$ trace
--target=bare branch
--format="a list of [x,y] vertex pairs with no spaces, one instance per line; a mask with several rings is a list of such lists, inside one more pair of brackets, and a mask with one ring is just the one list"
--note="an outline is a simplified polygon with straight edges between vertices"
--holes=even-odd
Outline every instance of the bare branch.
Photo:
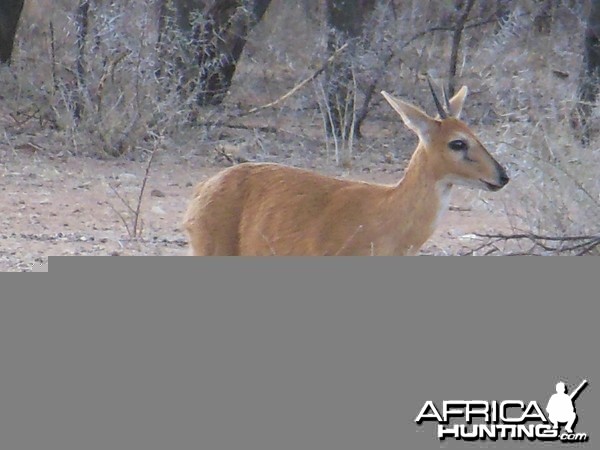
[[240,117],[256,113],[269,108],[273,107],[292,96],[306,85],[315,79],[328,68],[327,67],[347,48],[349,44],[345,43],[330,56],[315,72],[292,88],[292,89],[280,97],[273,101],[261,106],[255,107],[237,116]]
[[[559,254],[585,255],[596,251],[600,246],[600,234],[596,235],[554,236],[533,233],[497,234],[483,234],[475,233],[475,236],[488,240],[486,242],[468,252],[469,256],[483,250],[486,255],[496,254],[513,255],[537,255],[546,253]],[[528,250],[519,252],[507,253],[504,252],[496,245],[501,242],[523,242],[521,241],[532,243]],[[538,253],[540,249],[542,253]]]

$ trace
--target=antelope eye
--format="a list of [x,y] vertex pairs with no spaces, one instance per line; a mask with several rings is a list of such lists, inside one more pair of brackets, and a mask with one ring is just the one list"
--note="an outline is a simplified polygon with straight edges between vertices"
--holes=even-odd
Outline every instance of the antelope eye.
[[469,148],[468,147],[467,143],[463,140],[454,140],[448,143],[448,145],[451,150],[456,151],[465,151]]

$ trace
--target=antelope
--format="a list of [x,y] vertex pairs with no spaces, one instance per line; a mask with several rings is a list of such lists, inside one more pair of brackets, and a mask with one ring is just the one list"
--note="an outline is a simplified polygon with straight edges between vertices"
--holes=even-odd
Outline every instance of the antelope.
[[401,118],[404,124],[418,136],[419,141],[401,180],[394,186],[330,177],[306,170],[273,163],[244,163],[226,169],[197,185],[183,221],[183,226],[189,237],[192,255],[200,256],[219,255],[252,255],[257,256],[280,255],[415,255],[433,233],[443,214],[448,208],[452,185],[462,185],[496,192],[510,181],[505,170],[490,154],[465,123],[459,119],[468,90],[464,85],[450,100],[443,89],[443,106],[428,78],[429,85],[439,116],[431,117],[422,110],[383,91],[382,95]]

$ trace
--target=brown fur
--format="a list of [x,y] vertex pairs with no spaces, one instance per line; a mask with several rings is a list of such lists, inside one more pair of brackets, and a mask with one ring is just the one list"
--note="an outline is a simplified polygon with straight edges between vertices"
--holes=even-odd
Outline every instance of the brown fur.
[[[189,235],[192,253],[198,255],[410,255],[416,253],[431,235],[443,210],[447,207],[447,198],[454,183],[470,184],[487,189],[501,188],[508,181],[504,170],[489,154],[465,124],[455,117],[437,121],[411,105],[384,94],[409,127],[419,135],[420,142],[401,181],[392,186],[333,178],[305,170],[275,164],[245,163],[227,169],[196,186],[184,220],[184,227]],[[448,149],[448,142],[457,137],[469,142],[468,162],[457,152]],[[450,101],[459,116],[466,93],[464,88]]]

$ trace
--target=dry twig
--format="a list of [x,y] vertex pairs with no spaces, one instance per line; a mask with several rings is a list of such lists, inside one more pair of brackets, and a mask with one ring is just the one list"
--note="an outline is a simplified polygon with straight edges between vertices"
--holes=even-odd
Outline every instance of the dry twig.
[[[554,236],[532,233],[498,234],[483,234],[475,233],[476,236],[487,240],[484,243],[468,252],[467,255],[471,255],[482,251],[486,255],[498,254],[511,255],[531,255],[552,254],[575,255],[579,256],[593,254],[600,246],[600,235]],[[511,241],[519,243],[530,242],[530,247],[525,251],[505,253],[496,245],[502,242],[506,243]]]

